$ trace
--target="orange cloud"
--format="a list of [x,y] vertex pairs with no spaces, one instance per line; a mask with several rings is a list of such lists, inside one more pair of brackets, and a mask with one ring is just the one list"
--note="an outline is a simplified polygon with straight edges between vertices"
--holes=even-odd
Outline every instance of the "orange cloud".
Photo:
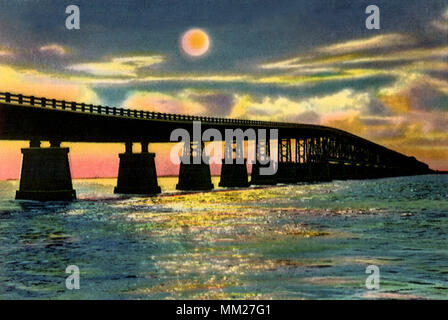
[[404,94],[384,94],[379,96],[379,99],[393,111],[396,113],[405,113],[409,111],[410,109],[410,97]]

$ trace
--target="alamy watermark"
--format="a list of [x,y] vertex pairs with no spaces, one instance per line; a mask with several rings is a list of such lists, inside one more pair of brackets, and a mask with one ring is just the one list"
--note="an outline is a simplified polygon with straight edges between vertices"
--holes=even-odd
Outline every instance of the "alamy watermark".
[[368,265],[366,269],[366,274],[370,274],[367,278],[365,282],[366,288],[369,290],[376,290],[380,289],[380,270],[378,266],[374,265]]
[[66,268],[65,272],[71,275],[66,278],[65,285],[68,290],[74,290],[72,289],[79,290],[80,288],[80,271],[78,266],[74,265],[70,265]]
[[[209,128],[202,132],[200,121],[194,121],[193,126],[192,137],[187,129],[178,128],[172,131],[170,137],[170,141],[178,143],[172,147],[170,154],[170,159],[173,164],[199,164],[203,163],[208,164],[214,163],[221,164],[223,159],[225,164],[245,164],[245,158],[246,140],[247,142],[247,161],[253,164],[257,163],[261,164],[259,175],[272,175],[276,174],[278,167],[278,129],[257,129],[249,128],[244,131],[241,128],[224,130],[225,137],[223,138],[220,130],[213,128]],[[225,154],[223,158],[222,145],[222,140],[224,143]],[[211,142],[206,146],[203,142]]]
[[[80,11],[79,6],[75,5],[70,5],[66,7],[65,13],[70,15],[66,18],[65,25],[68,30],[80,30]],[[365,23],[365,27],[370,30],[374,29],[379,30],[380,28],[380,8],[376,5],[368,5],[365,10],[365,14],[370,14],[366,19]]]
[[365,13],[369,15],[365,21],[365,25],[367,29],[372,30],[374,29],[379,30],[380,28],[380,10],[378,6],[374,5],[370,5],[366,8]]
[[72,30],[74,29],[79,30],[80,28],[80,10],[78,6],[76,5],[70,5],[66,7],[65,13],[70,15],[66,18],[65,25],[68,30]]

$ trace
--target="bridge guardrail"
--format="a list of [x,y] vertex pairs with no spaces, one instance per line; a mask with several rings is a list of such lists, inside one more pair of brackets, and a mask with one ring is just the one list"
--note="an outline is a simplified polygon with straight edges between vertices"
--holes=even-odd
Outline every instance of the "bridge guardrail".
[[127,117],[142,119],[179,121],[199,121],[207,123],[238,125],[279,126],[277,127],[292,126],[290,124],[279,122],[275,122],[252,120],[234,119],[187,115],[166,113],[113,107],[89,104],[53,99],[48,99],[44,97],[27,96],[20,94],[15,94],[7,92],[0,92],[0,101],[3,101],[7,103],[15,103],[20,105],[36,107],[49,108],[72,111],[87,113]]

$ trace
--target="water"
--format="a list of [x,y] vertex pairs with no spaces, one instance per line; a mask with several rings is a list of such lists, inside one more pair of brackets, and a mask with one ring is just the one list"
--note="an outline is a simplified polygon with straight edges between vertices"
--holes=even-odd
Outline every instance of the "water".
[[[159,183],[164,191],[163,197],[126,197],[113,195],[114,179],[74,180],[79,200],[70,203],[62,202],[43,203],[13,200],[18,181],[0,181],[0,299],[311,299],[366,299],[371,298],[424,299],[448,299],[448,254],[446,233],[448,229],[448,176],[429,175],[425,176],[358,181],[336,181],[329,183],[234,190],[221,190],[205,193],[179,193],[173,192],[177,178],[160,178]],[[65,289],[66,269],[67,265],[77,265],[81,271],[80,290]],[[380,290],[366,290],[366,267],[373,264],[380,268]]]

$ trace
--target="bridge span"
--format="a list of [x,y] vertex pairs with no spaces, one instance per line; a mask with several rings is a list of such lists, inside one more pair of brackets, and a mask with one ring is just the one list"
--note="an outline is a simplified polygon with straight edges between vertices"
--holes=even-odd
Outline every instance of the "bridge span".
[[[315,182],[336,179],[364,179],[432,173],[425,163],[339,129],[316,125],[196,116],[163,113],[95,105],[4,92],[0,94],[0,140],[30,140],[30,147],[22,149],[23,157],[19,190],[15,199],[46,200],[69,200],[77,197],[72,185],[68,156],[69,149],[60,146],[62,142],[125,143],[125,152],[119,155],[120,161],[116,193],[135,194],[156,194],[160,192],[154,159],[155,154],[148,152],[148,143],[168,143],[173,129],[184,129],[193,135],[193,123],[200,122],[202,131],[213,128],[225,135],[225,129],[260,130],[277,129],[278,135],[276,141],[268,136],[257,135],[253,137],[257,150],[250,181],[248,177],[246,162],[222,165],[220,187],[244,187],[250,184],[261,185],[273,185],[279,183]],[[209,165],[201,160],[200,163],[181,163],[177,188],[181,190],[212,190]],[[270,175],[259,175],[259,169],[270,164],[263,161],[270,153],[271,139],[278,145],[278,161],[275,165],[277,173]],[[240,140],[229,144],[225,152],[235,155],[245,145]],[[183,150],[192,157],[201,147],[201,141],[193,141]],[[142,153],[132,153],[132,143],[141,143]],[[50,141],[50,148],[41,148],[41,141]]]

